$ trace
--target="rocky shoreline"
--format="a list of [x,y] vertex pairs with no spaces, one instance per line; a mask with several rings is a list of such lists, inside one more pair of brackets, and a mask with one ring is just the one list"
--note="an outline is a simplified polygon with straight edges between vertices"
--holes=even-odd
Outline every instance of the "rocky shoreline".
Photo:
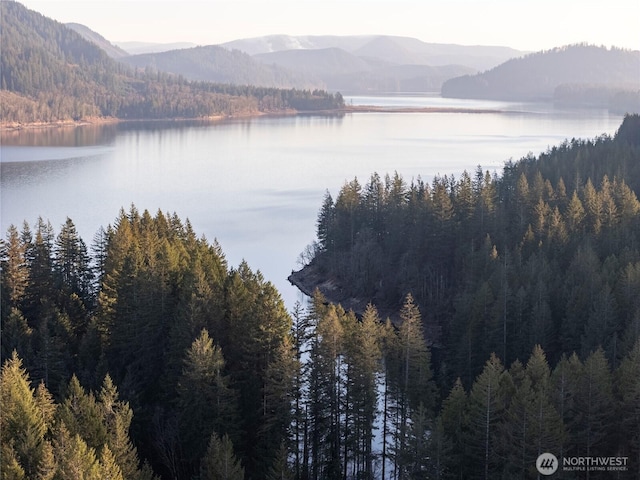
[[312,297],[318,289],[328,302],[334,304],[339,304],[346,310],[351,310],[359,316],[363,314],[369,301],[347,295],[335,279],[327,278],[313,262],[311,264],[304,266],[301,270],[292,272],[288,279],[289,282],[307,296]]
[[[319,290],[329,304],[340,305],[347,311],[351,310],[360,318],[371,301],[360,298],[349,296],[339,284],[336,279],[328,278],[314,262],[305,266],[301,270],[293,271],[287,280],[307,296],[313,297],[315,291]],[[442,332],[441,327],[429,321],[429,317],[422,311],[423,325],[427,345],[432,348],[441,347],[441,338]],[[383,308],[376,305],[380,319],[384,322],[388,318],[397,327],[402,323],[399,315],[400,305],[396,309],[390,308]]]

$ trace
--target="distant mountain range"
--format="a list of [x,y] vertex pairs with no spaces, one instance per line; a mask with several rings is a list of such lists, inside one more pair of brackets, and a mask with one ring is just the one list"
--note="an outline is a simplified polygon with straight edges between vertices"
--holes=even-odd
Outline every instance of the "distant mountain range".
[[[379,35],[351,36],[299,36],[275,35],[237,40],[220,45],[196,46],[187,43],[159,44],[124,41],[117,46],[84,25],[49,23],[36,15],[24,12],[18,2],[1,2],[9,16],[3,19],[3,89],[34,98],[40,89],[51,95],[69,88],[76,82],[75,92],[81,92],[82,101],[66,102],[65,112],[73,110],[75,116],[124,114],[122,94],[132,103],[128,115],[140,115],[149,106],[135,96],[154,94],[153,89],[140,90],[139,81],[150,82],[152,74],[176,74],[162,79],[162,83],[189,80],[226,85],[225,89],[206,87],[212,93],[237,95],[241,90],[233,90],[229,86],[257,88],[291,88],[311,92],[322,88],[347,94],[409,92],[440,92],[447,97],[533,101],[542,100],[567,105],[608,107],[619,112],[640,112],[640,52],[586,45],[574,45],[536,53],[528,53],[501,46],[469,46],[429,43],[410,37]],[[38,117],[37,108],[26,100],[10,97],[18,112],[32,112],[27,116]],[[38,69],[34,70],[30,58],[37,54],[43,57],[38,61],[61,73],[51,76]],[[277,95],[279,108],[293,104]],[[83,74],[73,65],[86,65],[90,69]],[[25,45],[33,47],[24,56],[18,53]],[[261,98],[272,98],[265,90],[257,95]],[[35,26],[49,35],[29,30]],[[270,109],[271,101],[257,104]],[[96,97],[93,90],[103,92]],[[157,106],[157,98],[150,105]]]
[[230,51],[222,47],[213,45],[155,53],[128,56],[120,59],[127,64],[140,68],[151,67],[160,71],[177,74],[191,80],[242,85],[256,85],[264,87],[291,88],[303,88],[307,89],[324,88],[325,84],[316,77],[309,76],[298,70],[286,68],[278,65],[261,63],[249,55],[238,50]]
[[483,73],[450,79],[443,84],[442,95],[448,97],[530,101],[549,100],[572,105],[604,106],[610,105],[616,95],[624,93],[637,93],[640,89],[640,52],[620,49],[578,44],[531,54],[510,60]]
[[[139,68],[151,67],[162,71],[181,75],[187,79],[280,88],[322,88],[349,93],[402,92],[406,91],[425,92],[439,91],[444,81],[459,76],[474,73],[481,69],[490,68],[524,52],[505,47],[467,46],[427,43],[414,38],[382,35],[358,36],[297,36],[277,35],[238,40],[217,46],[194,46],[190,44],[150,44],[121,41],[113,54],[109,43],[96,33],[73,26],[77,31],[103,48],[114,58]],[[132,55],[121,55],[122,48]]]
[[239,40],[222,44],[224,48],[241,50],[251,55],[279,52],[290,50],[318,50],[332,48],[338,48],[359,57],[375,59],[397,65],[428,65],[433,66],[460,65],[480,71],[493,67],[507,60],[528,53],[507,47],[495,46],[467,46],[451,44],[428,43],[410,37],[379,35],[357,36],[302,36],[273,35]]
[[228,49],[244,51],[263,63],[277,65],[320,78],[328,89],[351,93],[392,92],[428,92],[439,91],[445,80],[494,66],[523,53],[507,47],[468,46],[426,43],[414,38],[382,35],[360,36],[298,36],[274,35],[269,36],[238,40],[221,45]]
[[123,42],[114,42],[118,47],[126,51],[129,55],[133,55],[164,52],[174,50],[192,48],[197,46],[196,44],[189,42],[156,43],[150,42],[125,41]]

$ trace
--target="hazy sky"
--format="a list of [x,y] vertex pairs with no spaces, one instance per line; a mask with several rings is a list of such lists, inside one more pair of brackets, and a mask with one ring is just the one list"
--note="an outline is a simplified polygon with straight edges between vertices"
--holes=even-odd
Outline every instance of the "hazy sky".
[[336,34],[340,35],[385,34],[412,36],[428,42],[493,45],[503,45],[525,50],[539,50],[579,42],[640,49],[640,0],[417,0],[413,1],[393,0],[106,0],[19,0],[26,6],[58,21],[82,23],[112,41],[189,42],[200,44],[217,44],[236,39],[271,34]]

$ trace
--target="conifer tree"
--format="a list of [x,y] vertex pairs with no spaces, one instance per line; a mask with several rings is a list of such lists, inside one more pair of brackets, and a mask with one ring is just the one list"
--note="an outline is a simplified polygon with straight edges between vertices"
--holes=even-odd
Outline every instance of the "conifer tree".
[[22,240],[16,227],[11,225],[7,232],[7,240],[0,243],[0,266],[2,270],[3,277],[2,286],[2,309],[3,313],[10,311],[12,307],[19,309],[24,296],[29,279],[29,274],[27,260],[26,256],[27,246]]
[[611,438],[613,433],[611,429],[613,412],[611,407],[613,403],[612,380],[610,369],[603,350],[599,349],[590,354],[584,363],[582,374],[578,381],[575,399],[576,412],[580,412],[568,426],[572,436],[572,442],[579,455],[590,456],[596,454],[613,454]]
[[492,355],[485,365],[483,371],[477,378],[472,387],[468,402],[468,433],[467,440],[469,448],[468,452],[470,461],[469,472],[473,478],[482,478],[486,480],[498,475],[500,464],[496,455],[496,441],[498,434],[498,426],[501,422],[503,417],[505,404],[504,392],[502,388],[504,369],[500,361],[496,356]]
[[201,460],[200,473],[201,480],[244,480],[244,469],[236,458],[234,452],[232,443],[227,434],[220,438],[216,432],[212,432],[205,455]]
[[133,444],[129,435],[130,426],[133,418],[133,413],[128,403],[120,400],[118,392],[108,373],[104,379],[101,389],[97,396],[100,413],[107,432],[107,441],[104,448],[109,447],[110,453],[125,479],[141,479],[145,478],[139,467],[139,462],[137,450]]
[[629,456],[631,462],[640,465],[640,337],[630,352],[622,361],[616,373],[616,392],[619,408],[617,413],[620,427],[619,438],[620,452]]
[[100,462],[100,478],[104,480],[124,480],[124,477],[120,468],[114,456],[108,446],[109,445],[104,445],[101,451],[99,462]]
[[578,455],[574,445],[573,433],[570,427],[577,421],[577,417],[581,414],[577,407],[578,383],[583,374],[583,364],[574,352],[568,359],[564,354],[553,370],[551,378],[551,395],[552,401],[566,429],[566,434],[560,447],[559,453],[559,457],[570,454]]
[[466,472],[468,467],[465,460],[467,457],[467,430],[468,426],[467,409],[468,398],[462,383],[458,377],[447,398],[443,402],[439,418],[446,440],[451,446],[451,452],[443,458],[442,469],[446,474],[447,478],[461,479],[465,478]]
[[102,478],[101,473],[101,466],[96,456],[95,450],[87,445],[79,434],[71,435],[64,424],[62,423],[56,427],[53,445],[55,458],[57,459],[57,477],[72,480],[99,480]]
[[24,474],[28,478],[36,478],[42,462],[46,460],[44,448],[45,442],[45,435],[49,426],[46,422],[49,417],[48,412],[49,408],[44,401],[36,402],[34,389],[29,385],[29,377],[26,371],[22,366],[22,361],[14,350],[11,358],[4,363],[0,376],[0,397],[2,408],[0,408],[0,444],[3,454],[7,454],[7,463],[3,459],[1,463],[8,466],[8,471],[17,478]]
[[353,472],[363,478],[373,478],[373,428],[377,407],[378,373],[381,369],[380,322],[377,311],[370,303],[366,309],[360,322],[349,316],[352,320],[348,325],[349,331],[345,329],[345,362],[347,363],[346,398],[347,403],[345,425],[347,432],[345,436],[345,452],[350,450],[352,454],[346,454],[344,460],[346,466],[347,458],[351,458]]
[[185,355],[183,373],[178,384],[181,435],[187,463],[197,470],[197,463],[204,454],[207,441],[212,431],[230,433],[234,431],[233,424],[235,409],[233,392],[229,389],[228,380],[224,374],[225,361],[220,347],[214,344],[207,330],[203,329],[194,341]]
[[68,432],[71,437],[78,435],[86,442],[87,446],[96,450],[100,449],[107,441],[107,431],[103,421],[103,417],[100,406],[92,392],[87,393],[81,385],[77,377],[73,375],[68,385],[65,399],[58,409],[57,413],[58,421],[64,423]]

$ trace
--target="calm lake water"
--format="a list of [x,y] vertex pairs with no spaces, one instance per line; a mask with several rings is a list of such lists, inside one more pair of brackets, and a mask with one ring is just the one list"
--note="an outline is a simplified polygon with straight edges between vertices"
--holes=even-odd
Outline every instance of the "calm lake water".
[[538,154],[568,138],[592,138],[603,133],[614,134],[623,118],[601,110],[560,110],[548,105],[445,99],[435,96],[406,95],[390,97],[347,97],[347,103],[392,106],[427,106],[501,109],[503,113],[356,113],[341,117],[321,116],[260,117],[212,124],[190,123],[141,123],[4,133],[1,138],[0,176],[2,236],[11,224],[21,226],[24,220],[33,225],[39,215],[51,222],[57,234],[67,216],[73,220],[87,245],[100,227],[113,223],[120,209],[134,204],[140,210],[175,212],[183,219],[189,218],[196,232],[220,243],[230,266],[237,266],[243,259],[276,285],[290,309],[300,295],[285,279],[296,268],[298,255],[315,237],[315,221],[326,189],[335,197],[343,183],[357,176],[363,186],[374,171],[382,175],[397,171],[408,181],[419,176],[428,182],[436,175],[472,172],[479,166],[499,173],[505,161],[531,153]]

